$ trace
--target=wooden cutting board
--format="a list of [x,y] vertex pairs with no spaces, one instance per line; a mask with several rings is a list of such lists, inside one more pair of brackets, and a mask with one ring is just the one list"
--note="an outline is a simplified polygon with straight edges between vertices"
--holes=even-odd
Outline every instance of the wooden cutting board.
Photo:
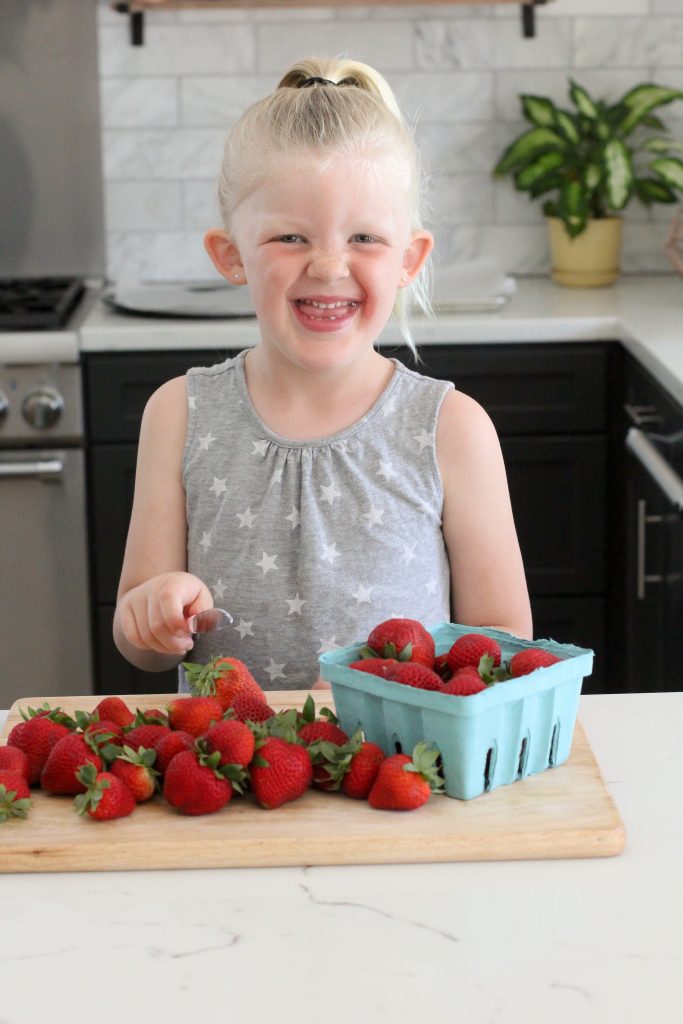
[[[625,846],[625,827],[604,782],[582,727],[577,722],[571,755],[565,764],[466,802],[436,795],[420,809],[409,812],[376,811],[363,801],[311,789],[300,799],[270,812],[259,807],[250,795],[233,799],[217,814],[187,818],[172,810],[160,796],[136,809],[131,816],[107,823],[79,817],[73,809],[73,798],[50,796],[34,788],[28,819],[14,819],[0,825],[0,872],[23,872],[324,865],[600,857],[618,855]],[[13,705],[0,738],[1,744],[21,717],[19,707],[39,707],[45,700],[68,711],[93,709],[100,697],[25,698]],[[302,706],[309,690],[270,693],[273,709]],[[132,708],[163,707],[174,695],[123,696]],[[317,707],[334,707],[330,691],[313,691]]]

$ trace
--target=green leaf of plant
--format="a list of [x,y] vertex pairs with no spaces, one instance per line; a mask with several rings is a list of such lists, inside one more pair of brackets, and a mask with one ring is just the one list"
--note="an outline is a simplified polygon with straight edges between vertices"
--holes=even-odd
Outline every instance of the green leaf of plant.
[[668,204],[677,202],[677,194],[665,182],[650,178],[637,178],[634,183],[634,188],[636,196],[645,206],[649,206],[654,202]]
[[570,86],[569,93],[570,97],[581,114],[590,120],[595,120],[598,116],[599,111],[596,104],[585,89],[577,83],[570,79]]
[[683,151],[683,141],[673,140],[667,137],[657,136],[648,139],[638,147],[643,151],[664,154],[671,150],[678,151]]
[[569,113],[560,109],[556,111],[556,125],[562,135],[573,145],[577,144],[580,138],[577,124],[575,118]]
[[545,177],[552,171],[564,165],[566,157],[563,153],[556,151],[550,151],[541,154],[533,163],[529,164],[515,174],[515,187],[521,191],[529,190],[541,179]]
[[501,176],[533,160],[543,152],[549,150],[557,150],[565,152],[568,144],[561,136],[547,128],[535,128],[524,133],[520,136],[507,147],[494,170],[494,176]]
[[605,190],[609,206],[614,210],[620,210],[625,206],[632,192],[633,187],[634,175],[630,154],[624,142],[619,139],[611,139],[604,148],[605,178]]
[[557,109],[554,104],[550,99],[529,94],[522,94],[520,98],[524,115],[530,122],[539,127],[550,127],[554,126],[557,118]]
[[628,135],[645,116],[656,107],[670,103],[677,99],[683,99],[683,92],[651,83],[644,83],[632,88],[619,102],[626,108],[627,112],[620,125],[620,130],[623,135]]
[[683,161],[674,157],[653,160],[649,167],[672,188],[683,191]]
[[560,198],[557,210],[557,216],[561,218],[570,237],[576,237],[585,229],[588,217],[589,209],[586,193],[579,181],[566,181],[560,191]]

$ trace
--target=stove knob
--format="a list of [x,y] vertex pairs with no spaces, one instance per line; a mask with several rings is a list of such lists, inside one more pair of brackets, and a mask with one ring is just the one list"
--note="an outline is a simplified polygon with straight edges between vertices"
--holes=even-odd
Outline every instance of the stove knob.
[[4,392],[0,389],[0,423],[4,420],[9,410],[9,402]]
[[29,425],[39,430],[44,430],[54,425],[60,417],[64,408],[64,402],[59,392],[52,388],[42,387],[29,392],[23,399],[21,406],[22,415]]

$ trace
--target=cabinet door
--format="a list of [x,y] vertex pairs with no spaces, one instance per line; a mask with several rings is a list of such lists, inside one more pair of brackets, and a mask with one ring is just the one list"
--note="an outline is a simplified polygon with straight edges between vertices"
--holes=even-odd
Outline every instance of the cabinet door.
[[96,603],[115,603],[123,559],[134,492],[137,446],[133,444],[99,445],[91,449],[89,460],[90,494],[90,531],[92,551],[92,574],[94,599]]
[[95,619],[95,688],[97,693],[114,694],[175,693],[178,687],[177,670],[172,670],[160,673],[145,672],[132,666],[119,652],[113,640],[112,628],[115,605],[102,605],[97,607]]
[[552,639],[561,643],[569,643],[592,650],[594,654],[592,675],[585,679],[582,688],[583,693],[606,693],[608,672],[605,654],[605,603],[602,597],[536,597],[532,598],[534,639]]

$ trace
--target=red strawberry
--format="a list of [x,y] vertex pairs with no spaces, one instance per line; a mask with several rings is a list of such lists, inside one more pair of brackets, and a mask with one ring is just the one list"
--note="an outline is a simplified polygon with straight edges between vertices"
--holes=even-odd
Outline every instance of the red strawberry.
[[237,719],[243,722],[251,721],[254,722],[265,722],[275,714],[274,710],[266,703],[264,699],[247,691],[237,694],[233,697],[231,708]]
[[113,695],[104,697],[95,707],[94,712],[98,714],[100,722],[103,720],[115,722],[121,726],[125,726],[132,725],[136,717],[120,696]]
[[132,729],[124,734],[124,740],[126,744],[134,749],[138,749],[141,747],[156,749],[157,745],[167,736],[171,733],[170,726],[153,724],[144,724],[136,726]]
[[270,737],[261,743],[257,750],[250,770],[252,789],[258,802],[266,809],[273,809],[298,798],[310,787],[312,780],[312,765],[310,756],[306,748],[295,743],[290,743],[278,737]]
[[382,658],[368,657],[349,664],[349,668],[379,676],[384,677],[388,668],[398,663],[396,658]]
[[366,799],[376,779],[380,765],[385,759],[385,752],[376,744],[362,739],[362,734],[359,729],[344,746],[327,752],[330,762],[328,770],[333,781],[332,789],[340,788],[347,796],[357,799]]
[[177,729],[187,732],[196,737],[202,735],[213,722],[221,721],[224,709],[220,701],[216,697],[204,696],[180,696],[172,701],[168,706],[169,717],[169,724],[172,729]]
[[308,746],[321,740],[328,741],[334,744],[339,745],[346,743],[349,738],[346,732],[340,728],[337,724],[329,720],[320,718],[305,724],[298,730],[298,736]]
[[424,664],[413,662],[401,662],[387,670],[386,679],[424,690],[440,691],[444,684],[442,678]]
[[448,653],[435,656],[434,666],[434,670],[442,679],[447,680],[451,677],[451,671],[448,662]]
[[238,693],[249,693],[265,702],[266,698],[264,692],[244,662],[234,657],[217,657],[205,665],[193,663],[183,663],[191,693],[200,696],[216,696],[220,701],[224,710],[233,706],[233,700]]
[[165,773],[172,758],[178,753],[184,750],[190,750],[194,748],[195,738],[190,734],[181,730],[170,731],[156,743],[156,750],[157,754],[156,767],[161,774]]
[[64,725],[54,721],[46,715],[37,715],[27,720],[19,723],[13,727],[8,736],[7,745],[12,746],[24,751],[29,760],[29,785],[33,785],[39,782],[41,773],[51,750],[58,741],[70,734],[70,730]]
[[124,734],[123,726],[111,720],[104,720],[100,721],[92,721],[84,730],[84,734],[93,737],[96,741],[99,748],[101,749],[109,743],[120,744],[123,742]]
[[433,790],[439,792],[443,786],[435,764],[440,755],[437,749],[424,743],[418,743],[414,748],[412,758],[405,754],[396,754],[388,756],[381,762],[377,776],[368,797],[369,805],[376,809],[397,810],[410,810],[422,806],[429,798]]
[[0,824],[12,817],[26,818],[30,807],[30,792],[28,784],[24,776],[20,772],[7,769],[0,769]]
[[556,663],[561,660],[558,656],[548,651],[538,648],[528,648],[517,652],[511,658],[509,664],[510,673],[514,677],[525,675],[539,668],[546,667]]
[[382,622],[372,630],[368,638],[366,651],[369,657],[395,658],[401,661],[411,661],[418,662],[432,668],[435,655],[435,646],[433,637],[417,620],[406,618],[394,618]]
[[476,667],[467,665],[457,670],[443,686],[442,692],[449,694],[463,696],[473,695],[487,688],[487,684],[482,678]]
[[232,798],[233,788],[224,773],[227,769],[218,768],[218,763],[220,756],[218,752],[208,755],[193,750],[178,753],[171,761],[165,774],[163,794],[168,803],[181,813],[194,816],[217,812]]
[[121,752],[110,764],[110,772],[129,787],[137,803],[145,802],[153,797],[157,789],[157,780],[160,774],[154,767],[157,756],[155,749],[141,747],[137,751],[126,745],[120,748]]
[[25,780],[29,785],[30,773],[30,762],[28,756],[24,751],[12,746],[0,746],[0,770],[8,770],[18,772]]
[[43,790],[55,794],[67,794],[72,795],[83,792],[86,788],[76,776],[77,771],[85,764],[92,763],[98,772],[102,771],[103,763],[97,752],[97,744],[95,739],[90,739],[81,733],[71,733],[58,741],[51,750],[40,777],[40,785]]
[[154,724],[169,725],[169,715],[159,708],[147,708],[142,711],[138,709],[135,716],[139,720],[139,724]]
[[452,672],[467,665],[478,667],[482,657],[489,654],[493,659],[493,666],[499,666],[501,659],[501,650],[496,640],[482,633],[469,633],[461,636],[455,641],[448,652],[447,657],[448,664]]
[[253,758],[255,746],[255,737],[251,729],[243,722],[235,718],[223,720],[211,726],[203,736],[207,749],[209,753],[219,752],[219,765],[234,764],[246,769]]
[[91,763],[78,770],[78,779],[83,791],[76,796],[74,803],[76,812],[82,815],[87,814],[95,820],[111,820],[129,815],[137,807],[134,795],[125,783],[111,772],[98,772]]

